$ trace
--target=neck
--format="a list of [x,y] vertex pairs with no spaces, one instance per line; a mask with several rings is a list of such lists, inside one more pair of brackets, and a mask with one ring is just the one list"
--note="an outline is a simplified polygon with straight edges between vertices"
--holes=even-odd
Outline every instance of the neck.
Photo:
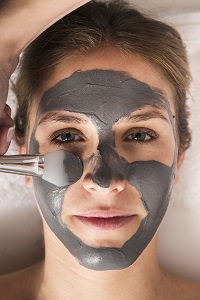
[[46,247],[45,260],[43,267],[43,281],[41,285],[41,289],[42,299],[46,299],[50,300],[55,299],[94,299],[98,300],[107,299],[116,299],[116,296],[123,300],[136,299],[156,299],[157,288],[160,284],[161,278],[161,271],[158,265],[157,256],[157,238],[155,237],[133,265],[126,269],[118,271],[95,271],[87,269],[79,264],[76,259],[72,256],[64,246],[45,225],[45,243]]

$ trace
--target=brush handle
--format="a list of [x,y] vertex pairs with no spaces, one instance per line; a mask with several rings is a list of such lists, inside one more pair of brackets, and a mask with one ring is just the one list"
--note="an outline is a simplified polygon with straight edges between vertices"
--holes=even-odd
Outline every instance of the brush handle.
[[41,176],[43,175],[44,165],[44,156],[42,155],[6,155],[4,156],[0,156],[0,172],[8,173],[25,175],[34,176]]
[[81,178],[83,171],[83,163],[80,158],[69,152],[62,150],[58,150],[58,151],[46,153],[43,155],[20,155],[0,156],[0,172],[33,176],[42,177],[42,179],[58,187],[68,186],[74,183]]

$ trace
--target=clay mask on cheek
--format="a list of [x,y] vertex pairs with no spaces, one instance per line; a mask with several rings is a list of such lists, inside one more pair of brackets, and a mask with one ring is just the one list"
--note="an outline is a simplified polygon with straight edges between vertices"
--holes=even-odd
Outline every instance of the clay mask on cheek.
[[117,154],[114,147],[115,143],[112,133],[112,127],[119,119],[130,113],[147,106],[163,109],[167,112],[172,126],[175,140],[175,129],[173,117],[171,113],[168,101],[158,92],[152,89],[146,84],[132,78],[122,72],[106,70],[94,70],[83,72],[75,72],[72,76],[61,81],[46,92],[42,98],[38,108],[36,124],[31,137],[30,149],[31,153],[39,153],[39,146],[38,142],[35,138],[35,132],[40,115],[53,110],[64,110],[84,114],[94,122],[99,129],[99,145],[98,145],[99,157],[98,164],[93,179],[99,186],[106,187],[110,185],[111,180],[122,180],[126,179],[133,187],[135,187],[141,196],[141,200],[148,213],[141,223],[136,233],[124,244],[122,248],[94,248],[85,244],[76,236],[70,231],[66,224],[61,221],[61,211],[65,193],[67,194],[68,185],[60,188],[49,183],[42,179],[34,178],[34,184],[36,196],[43,215],[51,229],[62,242],[72,255],[78,259],[79,263],[87,268],[95,270],[119,270],[128,267],[133,264],[151,240],[155,233],[167,209],[173,182],[177,149],[174,149],[174,158],[170,167],[156,160],[146,161],[140,161],[129,163],[122,157]]

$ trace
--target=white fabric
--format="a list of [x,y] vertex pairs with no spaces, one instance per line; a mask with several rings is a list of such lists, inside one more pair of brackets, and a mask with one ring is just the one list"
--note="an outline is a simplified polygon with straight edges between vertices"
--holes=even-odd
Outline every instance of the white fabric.
[[192,132],[192,146],[188,151],[183,165],[180,172],[180,181],[174,188],[169,208],[165,218],[161,227],[159,246],[160,259],[164,266],[170,270],[200,280],[200,193],[200,108],[200,12],[183,13],[175,14],[171,13],[162,18],[166,20],[171,24],[176,27],[181,34],[186,44],[193,78],[193,84],[192,82],[190,101],[189,100],[191,115],[190,121]]
[[[187,45],[191,68],[194,80],[191,91],[193,99],[190,100],[191,114],[191,125],[193,133],[193,140],[191,149],[188,152],[183,166],[180,172],[180,182],[175,186],[169,208],[160,230],[159,247],[159,254],[161,263],[170,270],[190,277],[200,279],[200,190],[200,134],[199,130],[200,126],[200,67],[200,12],[177,13],[171,12],[160,17],[161,19],[166,20],[176,27],[182,35]],[[41,221],[31,192],[24,185],[24,177],[13,175],[8,175],[0,173],[0,180],[1,191],[0,204],[0,274],[11,271],[35,262],[42,257],[43,246]],[[16,153],[16,148],[13,143],[9,153]],[[14,107],[12,94],[10,94],[9,101]]]

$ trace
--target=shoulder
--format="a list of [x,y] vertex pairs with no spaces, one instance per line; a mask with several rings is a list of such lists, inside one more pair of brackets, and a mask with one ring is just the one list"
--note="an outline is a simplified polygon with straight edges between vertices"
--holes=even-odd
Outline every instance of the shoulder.
[[200,282],[193,281],[170,273],[165,273],[166,280],[165,291],[166,295],[166,299],[181,300],[195,300],[200,299]]
[[36,299],[36,292],[38,287],[39,289],[39,283],[38,285],[39,280],[41,267],[41,263],[35,265],[25,269],[9,274],[2,276],[0,276],[0,283],[1,299],[4,300],[31,300]]
[[[195,300],[200,299],[200,282],[196,282],[189,280],[181,278],[180,280],[180,277],[177,281],[179,284],[179,293],[182,294],[182,300]],[[179,299],[178,297],[178,293],[177,295],[177,299]]]

